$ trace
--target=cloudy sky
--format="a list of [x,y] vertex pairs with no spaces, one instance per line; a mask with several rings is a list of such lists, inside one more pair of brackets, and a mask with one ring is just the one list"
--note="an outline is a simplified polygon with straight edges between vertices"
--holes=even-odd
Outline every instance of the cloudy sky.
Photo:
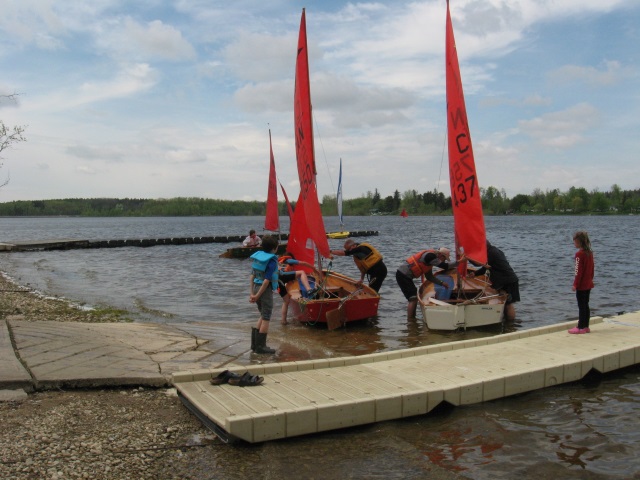
[[[293,95],[295,54],[302,7],[306,7],[319,195],[335,194],[339,161],[343,158],[343,197],[353,198],[377,189],[384,196],[409,190],[448,192],[445,140],[446,131],[444,51],[446,0],[388,0],[354,3],[332,0],[239,0],[235,1],[201,0],[3,0],[0,18],[0,95],[18,95],[13,98],[0,97],[0,119],[8,126],[25,126],[27,141],[3,151],[0,181],[10,180],[0,191],[0,201],[90,197],[168,198],[182,196],[263,201],[266,197],[270,127],[278,177],[292,198],[298,194],[293,137]],[[639,188],[640,114],[640,2],[635,0],[452,0],[451,9],[480,184],[506,190],[507,196],[557,188],[564,192],[573,186],[606,191],[615,183],[626,189]]]

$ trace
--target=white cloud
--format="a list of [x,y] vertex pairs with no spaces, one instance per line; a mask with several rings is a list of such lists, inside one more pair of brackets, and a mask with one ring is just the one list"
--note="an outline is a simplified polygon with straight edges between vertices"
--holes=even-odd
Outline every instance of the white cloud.
[[157,73],[149,64],[137,64],[125,66],[112,80],[100,82],[87,82],[81,85],[79,89],[79,94],[75,102],[71,103],[80,104],[91,103],[116,98],[120,98],[135,95],[150,89],[157,83]]
[[549,73],[550,81],[562,84],[574,84],[577,82],[582,82],[594,86],[611,86],[621,81],[628,74],[618,61],[605,61],[602,69],[591,66],[566,65]]
[[34,45],[45,50],[59,50],[63,45],[60,39],[56,38],[56,35],[64,35],[65,31],[63,23],[55,12],[51,2],[34,0],[4,0],[2,7],[2,13],[0,17],[0,32],[5,32],[7,36],[2,43],[6,42],[16,45]]
[[103,23],[100,34],[96,36],[96,42],[103,50],[119,59],[138,61],[160,60],[175,61],[193,60],[196,56],[196,52],[192,45],[186,40],[178,29],[159,20],[154,20],[144,23],[139,23],[129,17]]
[[596,108],[586,103],[582,103],[574,106],[562,111],[552,112],[530,120],[523,120],[519,122],[520,129],[525,133],[536,139],[539,144],[549,147],[565,149],[585,141],[584,133],[596,125],[599,120],[600,114]]
[[284,72],[294,73],[295,57],[291,54],[295,49],[297,39],[293,32],[285,36],[277,36],[244,32],[240,31],[233,42],[226,46],[222,50],[225,65],[240,79],[252,82],[270,82],[275,80],[282,79]]

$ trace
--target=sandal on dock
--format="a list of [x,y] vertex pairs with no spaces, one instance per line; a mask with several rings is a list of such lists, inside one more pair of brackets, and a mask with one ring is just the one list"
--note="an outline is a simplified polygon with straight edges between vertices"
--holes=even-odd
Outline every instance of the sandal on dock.
[[248,372],[247,372],[241,376],[242,377],[229,379],[228,384],[242,387],[249,386],[255,386],[259,385],[264,381],[264,377],[256,375],[252,375]]
[[230,380],[235,379],[240,379],[242,375],[235,373],[228,371],[230,370],[225,370],[215,377],[210,380],[211,385],[219,385],[223,384],[230,383]]

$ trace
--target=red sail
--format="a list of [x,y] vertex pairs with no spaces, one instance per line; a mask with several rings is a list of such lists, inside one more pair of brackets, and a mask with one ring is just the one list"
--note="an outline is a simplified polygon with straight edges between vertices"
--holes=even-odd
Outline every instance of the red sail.
[[290,221],[292,220],[293,216],[293,209],[289,200],[286,192],[284,188],[280,182],[280,187],[284,197],[287,208]]
[[[287,250],[292,253],[295,259],[308,263],[313,265],[315,260],[315,245],[308,227],[305,209],[305,205],[302,199],[302,193],[301,193],[292,216],[290,224],[290,232],[287,245]],[[307,268],[299,267],[298,269],[310,271]]]
[[274,231],[279,231],[280,228],[279,223],[278,202],[277,197],[277,187],[275,165],[271,139],[271,133],[269,129],[270,151],[270,164],[267,203],[266,205],[265,230]]
[[[320,254],[326,258],[330,257],[330,251],[318,198],[316,179],[317,172],[315,164],[309,75],[306,30],[305,9],[302,13],[297,52],[294,103],[294,129],[297,163],[301,193],[298,202],[304,205],[305,216],[308,230],[313,241]],[[296,205],[296,212],[300,207]]]
[[467,257],[482,263],[487,263],[486,236],[482,209],[480,189],[477,178],[470,134],[469,130],[455,42],[448,1],[447,3],[446,32],[446,83],[448,138],[449,170],[457,256],[462,249]]

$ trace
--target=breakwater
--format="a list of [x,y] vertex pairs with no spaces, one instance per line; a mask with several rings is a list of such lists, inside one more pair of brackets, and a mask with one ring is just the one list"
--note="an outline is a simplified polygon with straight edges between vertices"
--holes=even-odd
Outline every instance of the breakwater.
[[[0,251],[28,251],[51,250],[87,249],[98,248],[141,247],[149,247],[161,245],[181,245],[211,243],[241,243],[246,237],[246,235],[212,236],[177,237],[155,238],[131,239],[99,240],[71,239],[44,240],[16,242],[8,243],[0,243]],[[378,231],[354,231],[350,232],[350,237],[355,237],[378,236]],[[282,242],[288,240],[288,234],[281,234],[277,235]]]

